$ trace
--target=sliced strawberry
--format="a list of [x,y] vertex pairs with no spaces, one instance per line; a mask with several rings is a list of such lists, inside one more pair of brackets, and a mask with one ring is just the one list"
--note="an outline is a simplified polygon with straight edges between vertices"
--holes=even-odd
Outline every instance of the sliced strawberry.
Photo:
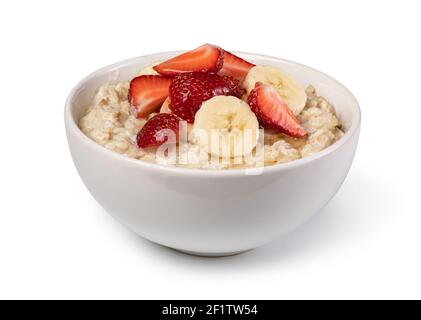
[[212,73],[185,73],[174,77],[169,89],[170,105],[170,110],[182,119],[190,123],[194,123],[194,117],[203,102],[210,99],[215,96],[223,95],[228,96],[235,96],[240,98],[244,93],[244,89],[241,88],[240,83],[237,79],[227,76],[222,76]]
[[224,56],[224,51],[220,48],[216,46],[208,44],[205,45],[172,58],[158,65],[154,66],[154,70],[163,75],[172,76],[182,73],[191,72],[218,72],[222,68]]
[[277,130],[293,137],[300,138],[304,137],[308,134],[301,125],[298,119],[294,115],[277,91],[273,86],[257,83],[255,88],[251,92],[248,98],[248,103],[259,120],[264,127]]
[[132,114],[137,118],[143,118],[155,111],[158,110],[161,105],[168,96],[171,80],[172,79],[154,75],[143,75],[133,79],[130,84],[129,93],[129,99]]
[[255,66],[255,65],[231,53],[227,51],[224,51],[224,61],[223,66],[219,74],[231,76],[239,79],[242,80],[246,77],[249,70]]
[[179,130],[179,123],[180,119],[176,116],[172,114],[157,114],[148,121],[139,132],[137,135],[137,144],[139,148],[148,148],[155,147],[159,146],[168,141],[169,134],[172,132],[178,142]]

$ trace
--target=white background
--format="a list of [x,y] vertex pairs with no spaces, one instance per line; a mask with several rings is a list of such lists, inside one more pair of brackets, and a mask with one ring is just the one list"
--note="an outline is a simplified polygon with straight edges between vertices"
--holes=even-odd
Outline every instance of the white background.
[[[1,144],[0,171],[0,298],[372,298],[421,298],[421,229],[420,180],[421,51],[420,47],[421,13],[418,1],[217,1],[40,1],[2,1],[0,5],[0,140]],[[343,187],[329,205],[312,220],[294,233],[255,251],[239,256],[221,259],[209,259],[186,256],[152,244],[127,231],[104,212],[85,189],[71,161],[63,126],[63,107],[66,96],[74,84],[87,74],[103,66],[128,58],[156,52],[193,48],[205,42],[217,44],[229,50],[255,52],[295,60],[326,72],[348,86],[360,101],[363,114],[362,134],[355,162]]]

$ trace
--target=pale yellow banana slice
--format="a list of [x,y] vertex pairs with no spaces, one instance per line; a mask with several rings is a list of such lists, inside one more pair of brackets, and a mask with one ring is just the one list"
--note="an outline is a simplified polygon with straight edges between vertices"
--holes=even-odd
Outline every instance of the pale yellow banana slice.
[[209,154],[219,157],[228,158],[240,157],[250,154],[256,146],[259,136],[259,124],[255,115],[251,110],[247,103],[233,96],[217,96],[205,102],[204,102],[199,110],[196,114],[193,129],[189,137],[191,141],[203,147],[207,148]]
[[158,61],[160,62],[156,62],[151,65],[148,66],[142,69],[138,74],[138,76],[145,75],[159,75],[159,73],[154,70],[153,67],[161,63],[163,61]]
[[162,105],[160,109],[160,113],[168,113],[168,114],[172,113],[169,107],[170,101],[169,97],[168,96]]
[[255,66],[249,71],[244,83],[246,89],[248,94],[254,89],[257,82],[261,82],[272,86],[276,88],[285,102],[295,115],[297,115],[304,109],[307,98],[304,88],[289,74],[278,68],[269,66]]

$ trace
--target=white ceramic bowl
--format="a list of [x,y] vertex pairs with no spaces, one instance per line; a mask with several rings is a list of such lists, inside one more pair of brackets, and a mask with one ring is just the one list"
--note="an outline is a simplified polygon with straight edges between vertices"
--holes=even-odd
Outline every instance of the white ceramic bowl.
[[163,60],[179,52],[169,52],[135,58],[112,65],[95,72],[84,79],[71,91],[65,106],[65,121],[68,140],[72,156],[77,169],[88,189],[101,206],[116,219],[141,236],[159,244],[192,254],[214,256],[229,255],[249,250],[267,243],[299,226],[326,205],[339,189],[349,171],[357,146],[360,127],[360,109],[354,96],[341,84],[329,76],[306,66],[280,59],[256,54],[236,53],[257,64],[278,66],[292,74],[304,85],[313,84],[319,93],[333,103],[346,132],[342,139],[318,154],[292,162],[265,168],[261,174],[251,175],[242,170],[214,171],[166,167],[128,158],[98,145],[81,132],[77,124],[99,87],[104,84],[130,80],[142,68],[156,61]]

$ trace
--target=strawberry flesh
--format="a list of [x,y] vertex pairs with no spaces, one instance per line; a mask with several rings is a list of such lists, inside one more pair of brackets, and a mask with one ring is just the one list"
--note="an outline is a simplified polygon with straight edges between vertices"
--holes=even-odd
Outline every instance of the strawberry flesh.
[[208,44],[205,45],[177,56],[159,64],[154,66],[154,70],[163,75],[168,76],[173,76],[181,73],[194,72],[210,72],[217,73],[222,67],[224,59],[224,51],[220,48],[216,46]]
[[266,128],[274,129],[293,137],[298,138],[302,138],[308,134],[301,125],[298,119],[294,115],[277,91],[273,86],[257,83],[255,88],[251,92],[248,98],[248,103],[262,125]]
[[244,89],[242,89],[238,80],[232,77],[219,75],[211,73],[185,73],[174,77],[169,89],[170,105],[171,111],[182,119],[190,123],[194,123],[194,116],[201,106],[203,102],[208,100],[215,96],[221,96],[219,95],[241,97],[244,93]]
[[129,91],[129,99],[132,114],[137,118],[142,118],[146,117],[153,112],[157,111],[168,96],[169,92],[169,86],[171,82],[171,79],[155,75],[143,75],[133,79],[130,84]]
[[254,67],[255,65],[231,53],[227,51],[224,51],[224,61],[223,66],[219,74],[231,76],[236,78],[242,80],[246,77],[250,69]]
[[171,130],[174,134],[178,142],[179,130],[179,123],[180,119],[176,116],[172,114],[163,114],[158,114],[151,118],[142,128],[137,135],[137,144],[139,148],[150,148],[157,147],[163,144],[168,141],[168,131],[166,130]]

